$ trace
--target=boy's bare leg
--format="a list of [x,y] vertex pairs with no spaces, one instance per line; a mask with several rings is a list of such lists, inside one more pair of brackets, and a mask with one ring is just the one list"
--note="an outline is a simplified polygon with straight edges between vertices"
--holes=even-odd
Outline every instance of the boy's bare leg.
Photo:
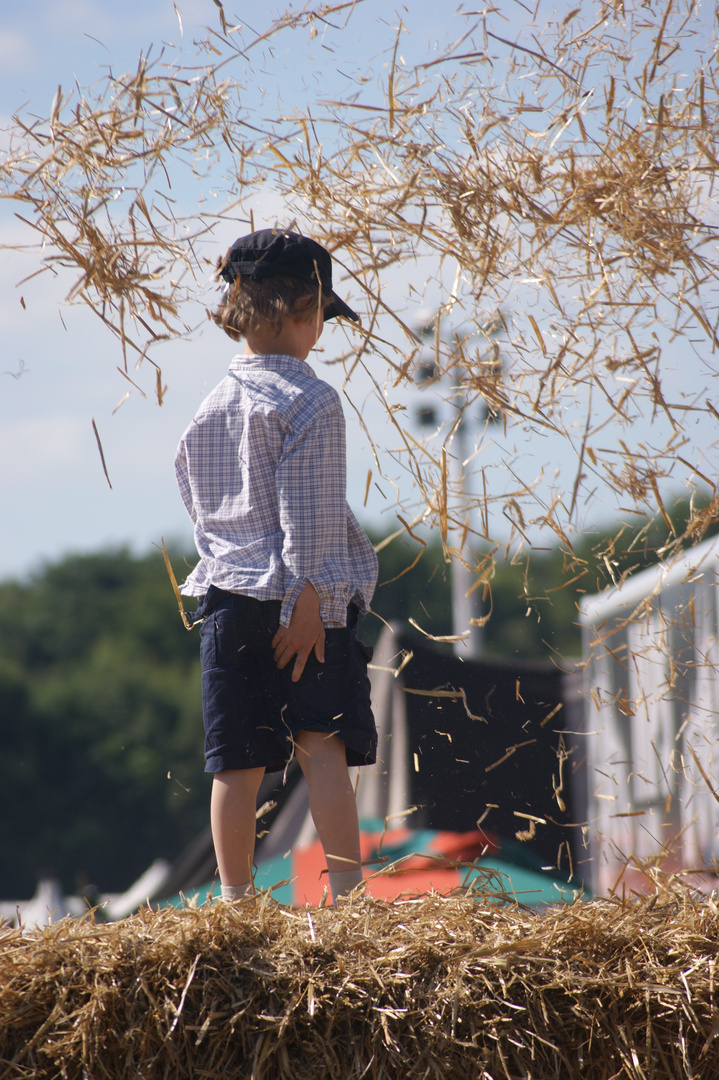
[[256,831],[256,808],[258,791],[264,775],[264,768],[229,770],[214,774],[211,798],[211,823],[213,840],[223,891],[230,887],[239,890],[246,886],[248,892],[251,887]]
[[344,744],[336,735],[328,736],[320,732],[302,731],[295,738],[295,753],[308,785],[311,813],[326,857],[333,899],[350,891],[363,880],[360,849],[359,828],[355,796],[348,773]]

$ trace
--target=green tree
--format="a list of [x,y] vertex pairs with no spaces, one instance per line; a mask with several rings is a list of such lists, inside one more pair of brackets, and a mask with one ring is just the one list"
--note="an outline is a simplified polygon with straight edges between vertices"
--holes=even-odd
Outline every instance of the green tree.
[[160,554],[134,559],[125,550],[67,559],[46,569],[27,584],[10,583],[0,586],[0,733],[5,751],[0,758],[0,808],[3,820],[14,822],[0,843],[0,891],[7,896],[31,894],[40,868],[54,868],[67,890],[87,879],[108,890],[125,889],[157,856],[175,856],[206,823],[207,783],[203,772],[200,679],[197,635],[184,631]]

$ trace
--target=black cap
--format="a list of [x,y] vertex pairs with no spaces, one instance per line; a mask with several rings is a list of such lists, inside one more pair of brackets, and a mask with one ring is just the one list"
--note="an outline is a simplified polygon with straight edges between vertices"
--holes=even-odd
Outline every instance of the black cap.
[[359,322],[359,316],[334,293],[332,286],[332,259],[326,249],[316,242],[297,233],[270,229],[260,230],[238,239],[229,249],[219,273],[222,278],[232,284],[240,274],[260,282],[269,277],[282,275],[300,278],[316,285],[319,279],[323,292],[332,298],[332,302],[323,315],[325,320],[340,316]]

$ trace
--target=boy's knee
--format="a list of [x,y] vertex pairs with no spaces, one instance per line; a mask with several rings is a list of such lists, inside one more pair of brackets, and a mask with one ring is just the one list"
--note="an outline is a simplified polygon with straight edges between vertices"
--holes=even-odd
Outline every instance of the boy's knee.
[[295,755],[305,778],[310,784],[314,781],[342,783],[344,778],[349,776],[347,769],[345,745],[337,736],[319,732],[301,732],[295,739]]
[[306,730],[298,733],[294,739],[297,758],[301,765],[303,757],[314,756],[319,754],[338,755],[344,756],[345,750],[344,744],[337,735],[318,731]]

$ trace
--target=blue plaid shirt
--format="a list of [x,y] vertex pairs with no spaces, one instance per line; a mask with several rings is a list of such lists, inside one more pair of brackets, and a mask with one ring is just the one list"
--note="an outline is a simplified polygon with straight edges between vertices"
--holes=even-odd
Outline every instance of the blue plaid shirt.
[[297,595],[309,580],[320,597],[320,615],[326,627],[345,626],[347,606],[353,600],[363,612],[368,610],[377,579],[377,560],[373,547],[346,502],[345,422],[338,393],[301,360],[287,355],[237,355],[232,361],[228,374],[207,397],[180,442],[174,465],[181,495],[192,521],[200,561],[182,587],[182,593],[202,597],[210,585],[264,600],[282,600],[281,623],[288,626]]

